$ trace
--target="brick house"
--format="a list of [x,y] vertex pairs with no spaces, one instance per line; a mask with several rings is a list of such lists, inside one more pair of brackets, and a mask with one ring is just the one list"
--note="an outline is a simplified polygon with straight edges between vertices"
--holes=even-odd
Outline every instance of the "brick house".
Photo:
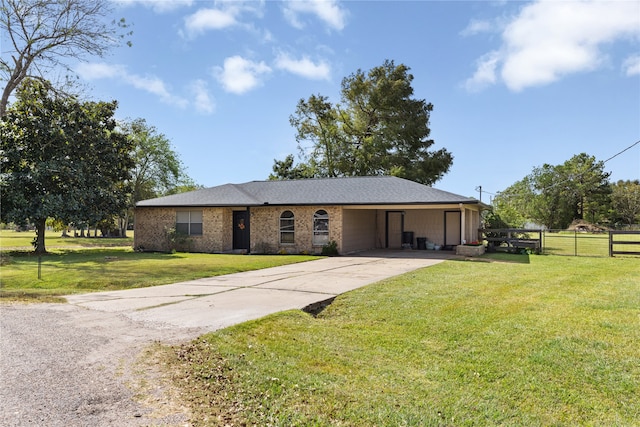
[[470,241],[477,240],[481,213],[487,206],[475,199],[461,196],[397,177],[354,177],[318,179],[273,181],[256,181],[239,184],[229,184],[138,202],[135,211],[135,247],[145,250],[164,251],[169,249],[168,230],[175,229],[183,238],[181,250],[211,253],[243,252],[252,253],[319,253],[328,242],[335,241],[340,254],[378,248],[417,247],[426,241],[448,248],[459,244],[464,240]]

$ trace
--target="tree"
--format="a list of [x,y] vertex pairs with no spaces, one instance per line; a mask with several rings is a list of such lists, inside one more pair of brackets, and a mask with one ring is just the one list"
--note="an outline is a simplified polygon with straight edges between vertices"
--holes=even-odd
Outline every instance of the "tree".
[[10,57],[0,57],[0,80],[6,81],[0,100],[0,117],[5,115],[9,97],[25,78],[30,77],[42,78],[58,67],[69,70],[66,59],[76,60],[85,56],[97,56],[101,57],[125,35],[117,32],[128,27],[123,18],[118,22],[108,22],[107,16],[111,10],[111,2],[107,0],[0,0],[0,32],[8,35]]
[[302,162],[295,167],[289,157],[282,161],[274,160],[274,179],[288,179],[292,177],[323,177],[381,175],[393,175],[430,185],[439,180],[450,168],[453,158],[447,150],[429,151],[434,142],[430,138],[429,120],[433,105],[424,100],[414,99],[411,83],[413,79],[408,67],[386,60],[383,65],[372,69],[366,74],[361,70],[343,79],[341,91],[341,102],[333,106],[325,96],[313,95],[307,100],[302,99],[298,103],[295,114],[290,117],[290,123],[297,129],[296,139]]
[[272,168],[273,172],[269,177],[270,180],[276,180],[281,179],[285,180],[294,179],[306,179],[316,177],[315,169],[313,167],[303,163],[294,166],[294,156],[290,153],[283,161],[275,160]]
[[119,128],[126,135],[133,147],[132,156],[134,160],[134,166],[131,171],[131,184],[133,189],[128,202],[128,209],[121,226],[121,235],[125,236],[129,213],[138,201],[193,190],[198,186],[189,178],[177,153],[172,149],[171,144],[165,135],[158,133],[156,128],[147,124],[144,119],[139,118],[129,122],[120,123]]
[[582,152],[560,165],[543,164],[543,166],[534,168],[531,174],[499,194],[494,202],[498,213],[502,218],[516,218],[518,223],[532,221],[543,225],[550,229],[565,229],[574,219],[584,219],[590,216],[593,222],[600,218],[602,207],[606,207],[609,194],[608,172],[604,172],[604,163]]
[[48,83],[27,78],[17,90],[17,100],[0,120],[0,157],[1,161],[0,188],[2,195],[1,219],[6,222],[33,223],[36,228],[35,249],[37,253],[45,253],[45,223],[48,218],[58,219],[66,224],[84,222],[95,224],[116,214],[126,207],[127,195],[132,191],[129,187],[129,172],[133,165],[131,154],[133,145],[122,133],[116,131],[116,122],[113,116],[117,106],[117,102],[80,102],[74,98],[58,96]]
[[636,180],[632,181],[629,180],[625,181],[620,180],[616,184],[612,185],[612,191],[611,198],[615,219],[629,225],[640,222],[640,181]]

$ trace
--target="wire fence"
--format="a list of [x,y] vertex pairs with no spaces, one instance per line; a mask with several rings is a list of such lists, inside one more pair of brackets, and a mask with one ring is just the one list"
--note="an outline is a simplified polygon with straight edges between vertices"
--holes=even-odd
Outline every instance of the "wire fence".
[[[606,257],[610,256],[610,237],[608,232],[593,233],[577,231],[555,230],[545,230],[542,234],[542,243],[543,253],[557,255]],[[616,235],[616,242],[624,242],[614,244],[614,250],[623,250],[629,252],[637,252],[640,256],[640,244],[636,243],[629,243],[640,241],[640,234],[630,234]]]

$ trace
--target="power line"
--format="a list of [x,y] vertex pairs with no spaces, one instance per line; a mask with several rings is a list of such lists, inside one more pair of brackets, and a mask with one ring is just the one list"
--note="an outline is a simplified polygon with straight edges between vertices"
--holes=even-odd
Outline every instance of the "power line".
[[602,162],[605,163],[606,163],[616,157],[632,148],[637,145],[640,144],[640,140],[637,141],[628,147],[618,153],[607,159]]
[[[546,187],[540,190],[542,191],[546,191],[558,186],[563,185],[578,178],[580,178],[584,175],[593,171],[597,169],[599,165],[595,165],[587,170],[580,173],[576,176],[572,177],[569,177],[563,181],[557,181]],[[629,146],[620,151],[602,162],[602,165],[615,158],[634,147],[640,143],[640,139]]]

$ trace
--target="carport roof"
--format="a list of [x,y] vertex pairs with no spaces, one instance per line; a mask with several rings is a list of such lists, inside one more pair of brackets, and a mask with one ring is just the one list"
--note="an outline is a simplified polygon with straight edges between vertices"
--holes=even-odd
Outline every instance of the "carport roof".
[[432,204],[483,204],[476,199],[462,196],[397,177],[378,176],[376,177],[360,177],[265,181],[255,181],[239,184],[227,184],[138,202],[137,207],[214,207],[237,206],[292,205],[391,205]]

